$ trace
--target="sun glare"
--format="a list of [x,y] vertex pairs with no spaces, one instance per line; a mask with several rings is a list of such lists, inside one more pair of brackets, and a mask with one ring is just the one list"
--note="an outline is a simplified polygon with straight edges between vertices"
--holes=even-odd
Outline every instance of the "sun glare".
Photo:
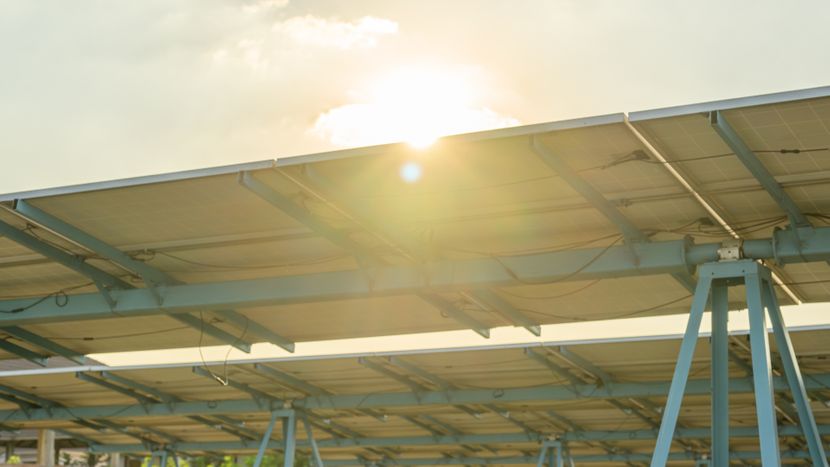
[[484,81],[476,71],[462,68],[441,70],[428,68],[406,67],[383,75],[367,84],[365,88],[351,93],[356,102],[331,109],[318,117],[313,130],[339,146],[359,146],[403,141],[418,149],[422,149],[430,145],[443,135],[518,125],[517,119],[498,114],[480,103],[487,95],[480,85]]
[[422,173],[422,168],[418,163],[410,161],[406,163],[401,167],[400,171],[400,175],[403,180],[408,183],[414,183],[418,181],[421,177]]

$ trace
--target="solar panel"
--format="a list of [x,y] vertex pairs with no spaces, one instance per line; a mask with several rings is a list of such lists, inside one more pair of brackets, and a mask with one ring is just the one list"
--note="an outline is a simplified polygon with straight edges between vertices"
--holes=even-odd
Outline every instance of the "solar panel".
[[[32,428],[54,428],[94,440],[93,450],[141,452],[163,447],[180,452],[253,452],[267,424],[267,407],[290,405],[308,413],[326,461],[353,461],[359,457],[382,460],[385,448],[392,448],[396,459],[439,458],[445,454],[483,458],[536,455],[540,438],[557,436],[566,441],[575,459],[626,454],[634,459],[649,456],[680,339],[664,338],[553,342],[544,345],[492,347],[487,349],[313,357],[295,357],[221,365],[152,365],[122,368],[86,367],[0,373],[5,388],[27,392],[30,398],[53,402],[52,408],[21,410],[15,403],[0,400],[0,418],[6,426]],[[686,397],[678,445],[706,450],[709,424],[709,350],[704,337],[697,347],[692,372],[692,393]],[[733,335],[730,347],[735,355],[731,369],[732,389],[733,451],[749,453],[758,451],[751,384],[740,362],[747,358],[745,336]],[[826,384],[830,383],[826,328],[793,332],[793,339],[815,402],[814,411],[821,430],[830,434],[830,410],[819,402],[827,400]],[[787,419],[784,401],[781,433],[786,443],[796,443],[801,431]],[[230,382],[224,386],[202,373],[208,370]],[[113,422],[118,429],[95,429],[103,420]],[[616,465],[610,458],[598,465]],[[307,450],[301,435],[301,450]]]
[[[687,312],[694,266],[685,267],[679,252],[692,243],[716,245],[731,236],[667,168],[675,168],[731,227],[747,239],[767,239],[787,221],[786,214],[733,154],[704,113],[720,109],[751,149],[776,151],[758,156],[816,227],[826,221],[827,196],[828,88],[816,90],[631,114],[631,127],[623,113],[444,138],[426,151],[395,144],[173,174],[0,196],[5,235],[0,241],[0,309],[17,312],[0,315],[0,326],[20,326],[37,335],[59,339],[66,352],[87,353],[229,343],[272,341],[289,349],[292,342],[467,328],[486,335],[489,328],[513,324],[537,333],[539,324]],[[780,289],[782,302],[830,300],[830,270],[824,261],[773,265],[788,290]],[[423,176],[410,184],[397,175],[406,162],[420,163]],[[14,336],[8,341],[45,356],[57,353],[54,349]],[[648,243],[664,249],[653,261],[639,246]],[[733,308],[744,306],[740,293],[729,296]],[[576,175],[563,178],[561,165]]]

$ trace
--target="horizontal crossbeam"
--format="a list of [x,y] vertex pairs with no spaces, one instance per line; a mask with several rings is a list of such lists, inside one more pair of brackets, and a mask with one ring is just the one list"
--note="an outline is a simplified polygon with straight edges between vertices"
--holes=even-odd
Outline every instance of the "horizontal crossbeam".
[[[293,401],[293,408],[314,410],[319,409],[351,410],[356,409],[499,403],[535,401],[557,401],[666,396],[671,383],[667,381],[642,383],[614,383],[603,385],[589,384],[507,389],[497,391],[474,389],[433,391],[417,393],[410,392],[338,395],[318,395]],[[8,423],[44,420],[69,420],[77,418],[104,418],[111,417],[138,418],[152,416],[181,415],[207,415],[241,413],[255,413],[282,407],[285,402],[269,395],[263,395],[259,401],[251,400],[187,401],[140,405],[141,404],[73,407],[69,408],[55,407],[50,410],[36,409],[26,412],[19,410],[0,410],[0,418]],[[830,373],[810,374],[805,381],[806,390],[823,390],[830,386]],[[709,379],[695,379],[688,382],[686,395],[707,395],[711,392]],[[752,378],[737,378],[730,380],[730,393],[753,393]],[[776,391],[787,391],[788,387],[783,377],[774,377],[773,382]],[[196,367],[194,371],[201,372],[201,368]]]
[[[510,285],[525,282],[541,282],[559,280],[578,280],[660,274],[687,271],[694,265],[717,260],[720,243],[694,245],[682,240],[562,251],[529,255],[437,262],[419,266],[381,266],[373,270],[373,280],[369,283],[363,271],[353,270],[213,283],[159,286],[160,305],[152,291],[145,289],[114,291],[112,295],[116,302],[113,308],[99,293],[73,294],[62,307],[47,301],[32,306],[32,299],[0,300],[0,309],[15,309],[30,306],[24,313],[0,314],[0,325],[40,323],[102,318],[116,314],[120,316],[138,316],[168,312],[177,313],[190,311],[340,299],[446,290],[459,290],[480,285]],[[776,231],[773,238],[744,241],[743,254],[750,259],[773,259],[779,263],[830,260],[830,228],[807,228],[796,231],[788,230]]]
[[[540,436],[523,433],[500,433],[496,434],[461,434],[433,436],[345,438],[317,439],[317,445],[322,448],[416,446],[431,446],[467,444],[472,445],[490,444],[535,443],[543,440]],[[641,440],[656,440],[657,430],[624,430],[608,431],[596,430],[560,433],[557,439],[561,441],[578,442]],[[221,441],[219,442],[203,442],[179,443],[168,447],[176,451],[236,451],[257,448],[257,441]],[[93,451],[98,453],[141,451],[141,445],[133,444],[101,444],[90,447]],[[707,428],[679,428],[676,434],[678,438],[695,439],[708,439],[712,432]],[[748,438],[757,437],[758,432],[757,427],[731,427],[730,436],[737,438]],[[800,436],[801,432],[799,426],[782,426],[780,432],[784,436]],[[818,428],[822,434],[830,434],[830,425],[822,425]],[[272,441],[272,448],[280,449],[280,441]],[[308,445],[306,440],[297,440],[300,446]]]

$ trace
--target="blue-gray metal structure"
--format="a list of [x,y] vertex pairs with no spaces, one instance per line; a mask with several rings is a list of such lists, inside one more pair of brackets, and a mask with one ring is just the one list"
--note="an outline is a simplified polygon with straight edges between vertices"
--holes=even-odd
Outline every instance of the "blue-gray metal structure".
[[[192,400],[125,376],[79,370],[80,381],[129,399],[132,403],[65,405],[9,385],[0,395],[15,408],[0,407],[3,425],[66,420],[91,428],[116,429],[110,418],[179,417],[241,438],[236,445],[200,443],[201,450],[248,449],[253,439],[268,447],[277,414],[261,434],[228,414],[287,413],[282,447],[292,453],[297,419],[335,438],[370,439],[359,430],[319,414],[344,412],[385,424],[387,410],[444,405],[467,418],[494,417],[538,443],[546,440],[530,421],[511,416],[510,404],[597,400],[642,424],[629,439],[657,438],[653,454],[588,434],[616,430],[593,430],[558,409],[546,408],[543,416],[567,428],[555,444],[578,432],[592,453],[566,453],[571,460],[663,464],[673,460],[728,465],[731,459],[760,458],[763,466],[778,465],[783,457],[808,458],[813,465],[827,465],[822,424],[816,422],[816,400],[826,404],[827,371],[802,375],[778,302],[830,301],[830,226],[830,203],[820,190],[830,188],[830,88],[529,126],[446,138],[427,151],[388,145],[103,184],[0,196],[0,286],[13,291],[0,299],[0,352],[43,366],[55,354],[82,364],[85,353],[174,347],[198,340],[198,345],[226,344],[248,352],[254,343],[268,342],[293,352],[296,341],[467,328],[487,338],[493,326],[518,326],[540,336],[543,324],[675,312],[692,307],[672,378],[630,383],[570,349],[526,349],[524,358],[558,380],[543,387],[470,388],[405,359],[360,359],[365,371],[402,386],[407,392],[341,393],[267,366],[244,369],[299,394],[286,398],[199,366],[192,371],[242,393],[246,397]],[[464,421],[402,411],[395,420],[439,438],[452,436],[463,451],[438,458],[409,458],[409,463],[524,463],[531,453],[498,460],[492,444],[475,442]],[[712,309],[711,379],[689,377],[705,309]],[[711,396],[709,436],[690,435],[701,427],[681,422],[683,394]],[[746,304],[751,319],[747,362],[730,347],[727,313]],[[141,450],[160,448],[162,456],[194,446],[146,426]],[[748,423],[732,399],[753,395],[757,425],[751,433],[729,426],[735,416]],[[425,167],[420,187],[393,179],[399,163],[414,160]],[[362,464],[397,461],[394,450],[373,446],[354,457]],[[733,452],[729,442],[758,433],[756,450]],[[795,433],[789,425],[779,426],[778,415],[798,427],[797,448],[779,443],[781,433]],[[310,442],[315,463],[322,465],[328,438]],[[773,358],[765,325],[769,316],[781,364]],[[730,373],[730,362],[751,375],[742,379]],[[774,399],[781,390],[788,394],[783,405]]]

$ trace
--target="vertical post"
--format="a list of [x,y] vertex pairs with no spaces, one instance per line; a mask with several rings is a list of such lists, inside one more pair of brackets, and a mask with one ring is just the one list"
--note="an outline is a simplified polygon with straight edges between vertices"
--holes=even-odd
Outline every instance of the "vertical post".
[[4,463],[8,464],[10,463],[10,459],[14,454],[14,441],[10,440],[6,442],[5,449],[5,458]]
[[55,463],[55,434],[54,430],[42,429],[38,431],[37,458],[37,463],[43,467],[54,467]]
[[712,285],[711,298],[712,310],[711,314],[712,322],[711,347],[712,398],[711,413],[712,457],[715,467],[729,467],[729,390],[728,386],[729,376],[728,331],[728,286],[724,280],[715,280]]
[[562,445],[563,453],[565,456],[567,460],[568,464],[569,467],[575,467],[574,464],[573,458],[567,445],[563,443]]
[[315,439],[313,433],[311,426],[307,419],[307,417],[303,416],[302,421],[306,434],[312,453],[312,460],[315,467],[324,467],[324,465]]
[[786,378],[798,412],[799,422],[808,445],[812,464],[818,466],[828,467],[828,463],[821,438],[817,428],[814,416],[809,404],[809,399],[807,395],[802,376],[792,343],[782,315],[772,283],[768,279],[763,288],[763,299],[768,311],[778,349],[783,365]]
[[706,306],[712,281],[711,273],[705,274],[707,270],[701,268],[701,274],[695,292],[685,333],[681,345],[660,428],[654,452],[651,463],[651,467],[664,467],[668,459],[674,433],[679,415],[680,408],[688,377],[698,337],[703,313]]
[[283,432],[284,454],[284,467],[294,467],[294,462],[296,443],[296,423],[295,414],[292,410],[288,415],[283,417]]
[[160,458],[160,467],[167,467],[168,452],[165,450],[164,450],[161,455]]
[[108,463],[109,467],[120,467],[122,466],[122,462],[121,453],[110,453],[108,457]]
[[547,443],[543,441],[537,461],[537,467],[545,467],[545,460],[548,449]]
[[750,328],[750,339],[753,370],[753,375],[760,442],[762,466],[767,467],[780,466],[778,439],[777,420],[775,414],[770,352],[762,296],[762,287],[761,278],[757,272],[745,274],[745,281]]
[[260,467],[262,463],[263,458],[272,434],[274,426],[278,417],[279,417],[279,413],[276,411],[272,413],[269,423],[261,441],[253,467]]
[[555,467],[563,467],[563,463],[562,448],[561,444],[557,444],[555,448],[556,456],[556,460]]

